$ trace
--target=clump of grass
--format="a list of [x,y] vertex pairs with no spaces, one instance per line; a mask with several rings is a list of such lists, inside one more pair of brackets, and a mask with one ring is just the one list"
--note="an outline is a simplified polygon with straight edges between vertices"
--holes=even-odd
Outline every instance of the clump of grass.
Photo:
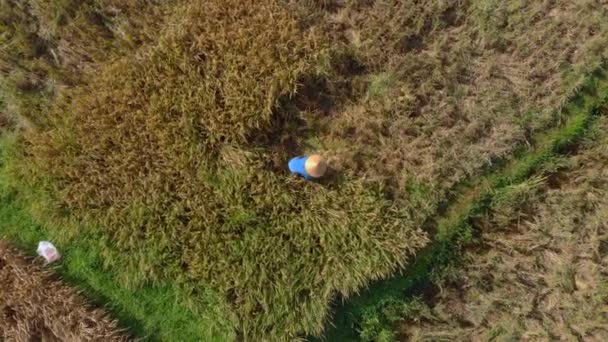
[[318,77],[328,69],[329,45],[315,28],[303,28],[291,7],[279,1],[194,1],[176,6],[156,44],[149,45],[130,55],[101,65],[95,79],[65,91],[50,111],[50,129],[28,132],[18,164],[45,189],[56,221],[80,220],[78,231],[65,225],[65,235],[92,234],[129,257],[126,268],[138,271],[124,279],[126,285],[136,286],[173,277],[182,286],[203,281],[228,300],[239,321],[237,329],[245,339],[283,340],[304,334],[319,334],[328,315],[329,304],[336,294],[348,296],[372,280],[384,277],[403,265],[427,241],[425,235],[409,223],[410,213],[390,201],[383,186],[346,174],[321,184],[305,182],[275,171],[266,164],[273,152],[251,143],[261,136],[273,135],[273,119],[289,120],[277,105],[297,92],[300,80]]
[[547,179],[541,176],[534,176],[520,183],[511,185],[501,189],[495,194],[492,203],[492,208],[493,212],[492,219],[492,225],[504,226],[508,223],[513,222],[517,222],[524,218],[527,214],[523,208],[536,198],[536,192],[544,186]]
[[420,298],[413,298],[408,301],[390,299],[385,299],[378,303],[382,308],[380,315],[374,310],[368,311],[363,317],[360,326],[360,331],[359,335],[361,341],[389,342],[398,340],[396,332],[393,327],[398,323],[402,323],[406,321],[433,320],[434,318],[429,306]]

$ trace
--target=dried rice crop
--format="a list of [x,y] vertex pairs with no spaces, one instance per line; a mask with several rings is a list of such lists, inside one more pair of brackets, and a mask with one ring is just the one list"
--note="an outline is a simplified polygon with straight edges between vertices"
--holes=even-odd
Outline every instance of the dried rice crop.
[[40,263],[25,257],[17,250],[9,246],[7,242],[0,240],[0,339],[4,341],[25,342],[40,340],[47,341],[126,341],[131,339],[117,327],[117,323],[111,319],[100,309],[95,309],[88,305],[79,293],[55,278],[49,270],[41,267]]

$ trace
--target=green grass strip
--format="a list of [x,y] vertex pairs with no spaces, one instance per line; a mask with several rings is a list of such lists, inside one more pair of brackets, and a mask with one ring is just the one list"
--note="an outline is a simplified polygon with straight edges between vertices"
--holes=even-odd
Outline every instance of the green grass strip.
[[467,184],[462,184],[457,190],[458,195],[445,212],[436,221],[436,233],[431,244],[423,250],[401,275],[374,283],[363,292],[337,307],[332,326],[328,327],[324,340],[331,341],[355,341],[360,339],[358,328],[365,315],[375,314],[380,316],[385,304],[404,300],[413,289],[423,286],[432,286],[432,277],[459,258],[463,249],[473,241],[473,228],[470,220],[490,210],[494,194],[507,186],[522,182],[560,154],[566,152],[585,136],[592,122],[608,99],[608,73],[606,68],[601,68],[589,76],[579,92],[563,109],[557,117],[563,123],[536,135],[532,147],[516,151],[514,158],[488,173]]

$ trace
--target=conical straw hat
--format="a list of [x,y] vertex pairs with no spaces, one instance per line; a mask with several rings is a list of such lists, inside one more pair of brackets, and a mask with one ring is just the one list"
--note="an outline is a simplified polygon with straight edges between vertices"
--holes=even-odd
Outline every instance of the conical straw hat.
[[305,163],[305,169],[307,173],[311,176],[316,178],[321,177],[324,175],[327,169],[327,164],[323,158],[319,155],[314,154],[310,156]]

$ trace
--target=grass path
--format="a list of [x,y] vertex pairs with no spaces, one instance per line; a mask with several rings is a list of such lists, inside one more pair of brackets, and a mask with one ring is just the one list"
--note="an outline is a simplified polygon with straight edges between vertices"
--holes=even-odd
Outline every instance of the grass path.
[[557,115],[558,125],[536,135],[530,147],[517,150],[513,158],[498,165],[485,174],[457,187],[454,192],[457,196],[447,205],[446,210],[437,217],[431,230],[436,232],[432,243],[419,253],[415,260],[401,275],[375,283],[358,295],[348,299],[344,304],[338,306],[331,326],[327,328],[325,339],[329,341],[352,341],[360,339],[357,330],[363,316],[375,315],[380,317],[385,303],[403,300],[416,289],[432,286],[432,278],[457,259],[463,247],[471,243],[473,238],[473,228],[470,221],[490,208],[495,193],[505,187],[525,180],[560,154],[566,152],[575,146],[587,132],[590,125],[608,99],[608,70],[602,68],[590,76],[578,94]]

